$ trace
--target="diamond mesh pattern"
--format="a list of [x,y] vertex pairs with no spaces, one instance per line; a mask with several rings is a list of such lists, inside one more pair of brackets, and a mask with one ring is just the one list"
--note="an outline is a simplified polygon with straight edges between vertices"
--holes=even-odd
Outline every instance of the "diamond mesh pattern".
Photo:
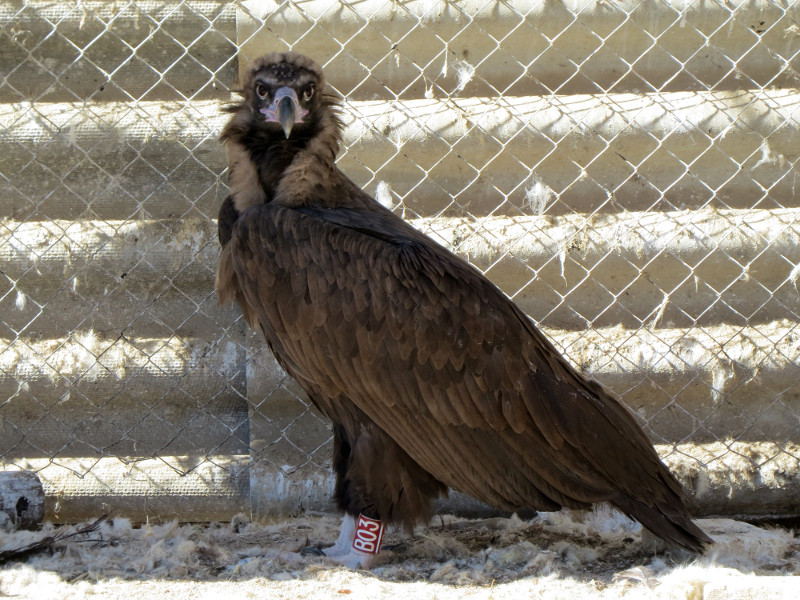
[[[727,468],[753,474],[764,488],[764,469],[799,471],[800,431],[800,209],[797,199],[800,38],[798,2],[569,1],[363,2],[51,2],[0,3],[0,238],[0,460],[8,467],[39,471],[51,495],[66,495],[62,475],[88,481],[93,474],[154,460],[179,477],[212,471],[237,477],[258,463],[290,481],[328,471],[330,428],[232,309],[219,309],[212,291],[218,250],[214,219],[226,191],[224,153],[217,139],[239,70],[265,51],[291,49],[318,59],[344,103],[345,147],[338,164],[360,185],[421,229],[467,258],[520,304],[574,363],[605,384],[636,412],[662,453],[689,483]],[[795,486],[772,485],[773,505],[782,506]],[[116,487],[98,475],[97,495],[117,495]],[[736,509],[746,510],[749,486],[742,484]]]

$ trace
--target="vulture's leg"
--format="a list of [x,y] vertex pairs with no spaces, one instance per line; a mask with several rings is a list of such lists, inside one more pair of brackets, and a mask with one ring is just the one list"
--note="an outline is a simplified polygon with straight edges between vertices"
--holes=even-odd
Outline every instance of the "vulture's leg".
[[366,498],[363,486],[354,484],[352,474],[354,458],[351,445],[344,428],[337,424],[334,428],[334,445],[333,466],[336,473],[335,498],[339,507],[345,513],[340,534],[334,546],[323,549],[324,555],[353,569],[369,569],[372,562],[380,551],[380,541],[383,531],[383,525],[377,517],[373,502]]
[[366,517],[362,515],[355,517],[345,513],[341,534],[335,545],[323,550],[324,555],[352,569],[369,569],[380,551],[381,543],[384,527],[383,523],[379,520]]
[[353,544],[356,528],[356,524],[357,516],[352,515],[345,513],[343,520],[340,534],[334,545],[322,550],[323,554],[330,557],[334,557],[343,555],[349,552]]
[[[344,426],[334,421],[334,445],[333,466],[336,474],[335,501],[345,517],[337,543],[321,551],[330,558],[350,567],[368,569],[378,555],[385,525],[396,523],[405,525],[410,532],[414,524],[427,522],[431,515],[431,499],[446,493],[446,486],[428,473],[397,445],[391,438],[364,415],[357,413],[350,425],[354,431],[349,436]],[[353,426],[353,420],[359,425]]]

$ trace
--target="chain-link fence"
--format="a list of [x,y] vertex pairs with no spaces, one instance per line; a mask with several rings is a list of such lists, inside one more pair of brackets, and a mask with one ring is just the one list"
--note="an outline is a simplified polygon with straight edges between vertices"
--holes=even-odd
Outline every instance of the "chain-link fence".
[[522,1],[199,2],[0,0],[0,256],[0,460],[7,469],[31,468],[45,481],[51,518],[76,519],[110,506],[134,516],[212,519],[251,509],[258,514],[325,506],[330,491],[328,426],[264,349],[259,335],[246,329],[237,310],[218,308],[212,289],[218,251],[214,218],[226,193],[224,153],[217,139],[239,70],[265,51],[289,49],[308,54],[324,66],[329,82],[344,99],[345,143],[339,166],[378,199],[479,267],[521,305],[573,362],[606,385],[639,415],[660,451],[708,512],[793,514],[800,511],[800,206],[796,190],[800,116],[800,8],[795,1],[604,0]]

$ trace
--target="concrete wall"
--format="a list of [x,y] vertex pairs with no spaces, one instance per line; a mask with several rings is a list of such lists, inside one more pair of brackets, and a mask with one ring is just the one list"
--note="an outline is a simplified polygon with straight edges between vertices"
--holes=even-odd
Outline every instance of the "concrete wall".
[[[224,153],[216,138],[226,118],[220,111],[250,57],[289,46],[324,63],[329,81],[344,97],[345,149],[338,163],[353,179],[414,224],[481,268],[531,315],[573,362],[607,385],[639,415],[659,449],[709,513],[797,514],[800,489],[800,332],[800,205],[795,189],[799,147],[797,78],[800,8],[764,0],[732,3],[636,2],[361,2],[354,8],[322,2],[140,2],[134,7],[99,2],[59,3],[0,1],[0,73],[0,271],[0,462],[37,470],[47,487],[49,516],[65,520],[89,517],[108,506],[137,518],[224,519],[244,509],[259,515],[330,506],[329,428],[233,309],[219,309],[212,292],[218,248],[214,218],[226,191]],[[479,510],[458,496],[442,509]]]

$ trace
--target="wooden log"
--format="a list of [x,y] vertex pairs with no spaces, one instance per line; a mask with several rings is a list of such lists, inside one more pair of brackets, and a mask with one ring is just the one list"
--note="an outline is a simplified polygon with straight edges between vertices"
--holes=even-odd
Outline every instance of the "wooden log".
[[34,527],[43,520],[45,506],[45,497],[43,487],[39,479],[34,473],[27,471],[0,471],[0,529],[29,529]]

